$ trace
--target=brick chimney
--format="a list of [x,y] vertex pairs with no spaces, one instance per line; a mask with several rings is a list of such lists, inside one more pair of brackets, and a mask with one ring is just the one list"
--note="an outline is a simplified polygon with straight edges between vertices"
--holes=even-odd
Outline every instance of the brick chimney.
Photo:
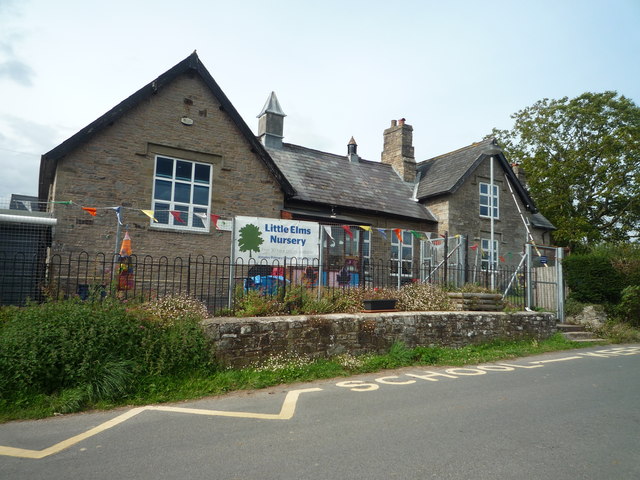
[[265,147],[278,148],[282,148],[283,128],[285,114],[281,108],[275,93],[272,91],[267,100],[261,112],[257,117],[259,120],[258,133],[258,137]]
[[384,130],[384,138],[383,151],[381,155],[382,163],[390,164],[403,181],[414,183],[416,174],[416,164],[414,152],[414,148],[412,145],[412,137],[413,127],[405,123],[405,119],[403,118],[397,121],[392,119],[390,128]]
[[525,188],[527,188],[527,180],[525,172],[522,168],[518,163],[511,163],[511,167],[516,177]]

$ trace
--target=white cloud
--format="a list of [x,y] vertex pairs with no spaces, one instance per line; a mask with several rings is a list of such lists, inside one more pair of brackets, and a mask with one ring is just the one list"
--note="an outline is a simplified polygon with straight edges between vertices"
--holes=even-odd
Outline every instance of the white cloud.
[[41,155],[52,148],[60,141],[61,135],[58,130],[50,126],[44,125],[11,115],[0,115],[0,197],[7,197],[14,193],[37,195],[40,159]]

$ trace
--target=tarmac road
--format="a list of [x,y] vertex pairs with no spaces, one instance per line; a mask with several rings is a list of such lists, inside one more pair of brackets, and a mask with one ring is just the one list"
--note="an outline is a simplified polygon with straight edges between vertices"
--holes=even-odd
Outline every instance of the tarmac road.
[[0,425],[0,480],[75,479],[390,479],[635,479],[640,479],[640,344],[581,349],[464,368],[412,368],[229,395],[187,403],[77,415]]

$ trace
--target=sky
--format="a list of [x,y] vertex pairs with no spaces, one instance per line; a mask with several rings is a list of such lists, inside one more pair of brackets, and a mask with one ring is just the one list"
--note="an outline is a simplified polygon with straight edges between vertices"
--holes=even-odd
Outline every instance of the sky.
[[404,118],[412,127],[417,162],[469,145],[490,133],[493,128],[507,129],[514,125],[510,115],[544,98],[575,97],[585,92],[617,91],[640,105],[640,0],[405,0],[397,2],[370,0],[294,0],[188,1],[0,0],[0,203],[14,193],[36,196],[40,157],[195,51],[250,128],[257,134],[257,116],[271,91],[275,91],[286,115],[283,141],[346,156],[348,140],[354,136],[362,159],[380,161],[384,131],[394,119]]

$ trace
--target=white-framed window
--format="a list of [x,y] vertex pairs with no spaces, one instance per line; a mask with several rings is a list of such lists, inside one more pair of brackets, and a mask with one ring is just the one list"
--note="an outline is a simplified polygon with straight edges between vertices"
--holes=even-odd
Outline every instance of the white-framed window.
[[340,226],[331,226],[331,235],[332,239],[328,239],[329,253],[332,257],[339,258],[338,262],[347,257],[357,256],[359,253],[359,235],[361,232],[357,229],[351,229],[352,237],[348,235],[344,229]]
[[[481,265],[482,270],[490,270],[490,260],[491,254],[490,247],[491,243],[490,239],[483,238],[481,241],[482,262]],[[494,239],[493,246],[493,256],[492,269],[496,270],[498,266],[498,262],[499,254],[498,248],[499,242]]]
[[499,190],[498,185],[494,184],[493,187],[493,194],[490,193],[491,189],[491,184],[481,182],[479,185],[479,212],[481,217],[491,218],[492,215],[494,219],[499,219]]
[[155,162],[152,209],[158,222],[150,225],[172,228],[178,230],[208,231],[212,182],[212,165],[179,159],[161,155],[156,155]]
[[371,244],[371,232],[367,230],[364,230],[360,233],[362,234],[361,239],[363,273],[366,286],[371,286]]
[[398,272],[398,265],[399,253],[401,260],[401,277],[411,277],[413,269],[413,238],[412,232],[404,229],[401,233],[402,241],[402,245],[397,236],[393,232],[391,240],[392,275],[397,276]]
[[371,255],[371,232],[367,230],[363,230],[361,233],[362,247],[362,257],[366,264],[370,261]]

